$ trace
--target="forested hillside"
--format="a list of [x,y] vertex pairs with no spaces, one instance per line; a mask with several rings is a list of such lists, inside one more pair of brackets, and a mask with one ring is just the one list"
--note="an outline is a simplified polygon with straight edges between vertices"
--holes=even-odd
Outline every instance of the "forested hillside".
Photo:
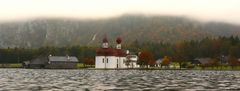
[[203,23],[195,20],[183,17],[169,16],[154,16],[132,15],[122,15],[124,16],[114,18],[95,20],[57,19],[58,18],[53,19],[47,18],[35,19],[24,21],[0,23],[0,47],[3,48],[12,47],[37,48],[45,46],[55,46],[60,47],[65,46],[80,45],[86,46],[88,45],[97,46],[100,44],[102,37],[106,34],[111,42],[115,41],[115,38],[119,36],[123,38],[125,44],[131,44],[137,41],[141,43],[148,42],[159,43],[165,42],[174,43],[178,41],[187,40],[191,40],[202,39],[206,37],[228,36],[235,35],[240,36],[240,26],[225,23],[215,22],[207,22]]

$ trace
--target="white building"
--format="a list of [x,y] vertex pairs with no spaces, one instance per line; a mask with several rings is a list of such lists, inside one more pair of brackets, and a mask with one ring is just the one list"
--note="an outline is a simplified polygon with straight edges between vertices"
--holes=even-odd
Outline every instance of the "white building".
[[105,37],[103,40],[103,42],[102,47],[97,49],[96,51],[95,64],[95,68],[115,68],[113,69],[118,68],[127,68],[126,63],[126,57],[127,55],[125,50],[121,49],[121,42],[122,42],[121,38],[117,38],[116,42],[117,42],[116,48],[109,48],[109,46],[107,38]]
[[126,64],[128,68],[138,68],[140,66],[138,65],[137,64],[138,56],[136,55],[128,55],[126,56],[128,64],[127,62]]

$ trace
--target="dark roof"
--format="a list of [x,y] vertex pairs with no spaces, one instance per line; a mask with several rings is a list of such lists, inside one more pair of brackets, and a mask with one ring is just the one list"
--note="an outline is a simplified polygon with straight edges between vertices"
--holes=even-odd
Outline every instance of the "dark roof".
[[125,50],[119,49],[115,49],[117,55],[116,56],[122,57],[126,57],[127,55]]
[[47,57],[45,57],[41,56],[37,58],[30,61],[29,63],[32,64],[43,64],[47,63],[48,59],[47,61]]
[[127,55],[125,51],[121,49],[107,48],[100,48],[96,49],[96,55],[99,56],[114,56],[125,57]]
[[202,64],[208,64],[211,60],[211,58],[198,58],[194,59],[197,60]]
[[202,63],[198,60],[194,59],[195,60],[188,60],[192,63],[190,64],[200,64]]
[[61,61],[65,61],[74,62],[78,62],[78,59],[76,57],[70,56],[49,56],[48,59],[49,57],[49,61],[59,61],[57,62]]

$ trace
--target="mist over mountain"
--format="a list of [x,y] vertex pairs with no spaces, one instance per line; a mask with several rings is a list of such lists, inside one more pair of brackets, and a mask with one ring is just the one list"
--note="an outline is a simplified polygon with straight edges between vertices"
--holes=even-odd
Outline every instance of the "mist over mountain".
[[172,16],[155,16],[133,15],[124,15],[120,17],[106,19],[96,20],[84,20],[64,19],[56,18],[52,19],[48,18],[35,19],[24,21],[12,22],[0,23],[0,48],[15,47],[36,48],[44,46],[56,46],[61,47],[61,46],[84,45],[100,45],[102,39],[106,34],[112,44],[118,36],[122,37],[125,44],[130,44],[137,40],[139,42],[151,42],[156,43],[165,42],[174,43],[178,41],[187,40],[196,40],[201,39],[207,37],[230,36],[232,35],[236,36],[240,36],[240,26],[221,22],[200,22],[196,20],[184,17]]

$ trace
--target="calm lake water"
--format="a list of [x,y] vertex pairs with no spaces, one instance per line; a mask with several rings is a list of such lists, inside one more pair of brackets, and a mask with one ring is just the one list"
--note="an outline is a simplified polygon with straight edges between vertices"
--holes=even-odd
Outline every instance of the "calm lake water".
[[215,91],[224,90],[240,90],[240,71],[209,71],[187,70],[57,70],[35,69],[0,69],[0,90],[9,91],[18,91],[22,90],[25,91],[29,90],[32,91],[43,90],[47,91],[51,90],[60,91],[62,90],[67,91],[76,91],[74,90],[80,91],[84,90],[88,91],[105,90],[115,91],[128,90],[152,90],[156,91],[161,90],[187,90],[191,91],[198,90],[217,90]]

